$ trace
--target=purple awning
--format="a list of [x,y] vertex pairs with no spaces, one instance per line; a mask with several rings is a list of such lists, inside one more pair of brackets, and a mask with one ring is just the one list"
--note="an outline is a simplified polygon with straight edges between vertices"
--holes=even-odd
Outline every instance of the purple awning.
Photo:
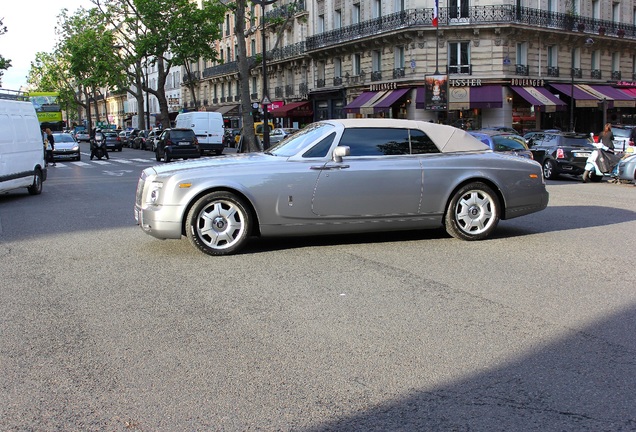
[[355,99],[350,103],[342,109],[347,113],[360,113],[360,107],[363,105],[375,96],[376,96],[377,92],[364,92]]
[[[593,95],[582,89],[576,85],[572,86],[571,84],[550,84],[550,86],[559,92],[571,98],[572,93],[575,100],[576,107],[598,107],[599,98]],[[573,92],[571,91],[573,86]]]
[[374,113],[383,112],[389,111],[392,105],[405,95],[411,88],[407,88],[405,89],[397,89],[390,92],[373,105]]
[[544,112],[554,112],[558,110],[565,110],[567,104],[561,100],[545,88],[541,87],[527,87],[511,86],[510,88],[529,103],[536,107],[540,107],[540,110]]
[[619,108],[617,107],[631,108],[635,107],[636,103],[634,98],[613,87],[606,85],[579,85],[582,89],[601,99],[605,99],[608,103],[608,108]]
[[485,85],[478,87],[472,87],[470,90],[470,108],[502,108],[503,104],[502,89],[502,85]]
[[426,109],[426,92],[425,87],[418,87],[416,90],[416,109]]

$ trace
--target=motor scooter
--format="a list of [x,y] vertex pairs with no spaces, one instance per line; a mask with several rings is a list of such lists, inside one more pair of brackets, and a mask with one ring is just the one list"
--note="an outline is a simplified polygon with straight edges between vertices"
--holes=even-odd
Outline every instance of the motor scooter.
[[97,134],[91,141],[91,161],[96,156],[100,161],[104,157],[109,158],[106,146],[105,140],[102,134]]
[[611,177],[617,177],[616,168],[622,156],[615,154],[607,147],[600,143],[594,143],[595,148],[587,159],[584,170],[585,170],[582,176],[583,182],[600,182],[604,176]]

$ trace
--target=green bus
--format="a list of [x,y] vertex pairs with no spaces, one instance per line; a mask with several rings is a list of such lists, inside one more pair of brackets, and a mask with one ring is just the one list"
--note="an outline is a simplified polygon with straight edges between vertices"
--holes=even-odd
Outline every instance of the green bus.
[[61,108],[58,102],[59,94],[58,92],[29,92],[28,95],[29,99],[35,108],[41,129],[49,128],[53,131],[62,131],[65,125],[62,114]]

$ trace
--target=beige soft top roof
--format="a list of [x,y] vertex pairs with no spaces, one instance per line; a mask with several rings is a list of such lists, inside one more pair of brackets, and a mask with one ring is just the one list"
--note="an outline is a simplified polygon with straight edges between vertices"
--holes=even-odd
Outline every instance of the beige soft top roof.
[[347,119],[327,120],[327,122],[339,123],[348,128],[361,127],[401,128],[418,129],[426,133],[434,142],[441,152],[445,153],[454,152],[481,151],[490,150],[488,146],[477,139],[465,131],[451,126],[437,124],[429,122],[414,120],[392,119],[364,118],[366,119]]

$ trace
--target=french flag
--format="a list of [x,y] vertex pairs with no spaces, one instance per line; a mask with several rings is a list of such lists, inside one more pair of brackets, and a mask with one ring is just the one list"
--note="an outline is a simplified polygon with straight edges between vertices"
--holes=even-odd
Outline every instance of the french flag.
[[432,24],[434,27],[438,27],[438,22],[439,4],[439,0],[435,0],[434,4],[433,13]]

